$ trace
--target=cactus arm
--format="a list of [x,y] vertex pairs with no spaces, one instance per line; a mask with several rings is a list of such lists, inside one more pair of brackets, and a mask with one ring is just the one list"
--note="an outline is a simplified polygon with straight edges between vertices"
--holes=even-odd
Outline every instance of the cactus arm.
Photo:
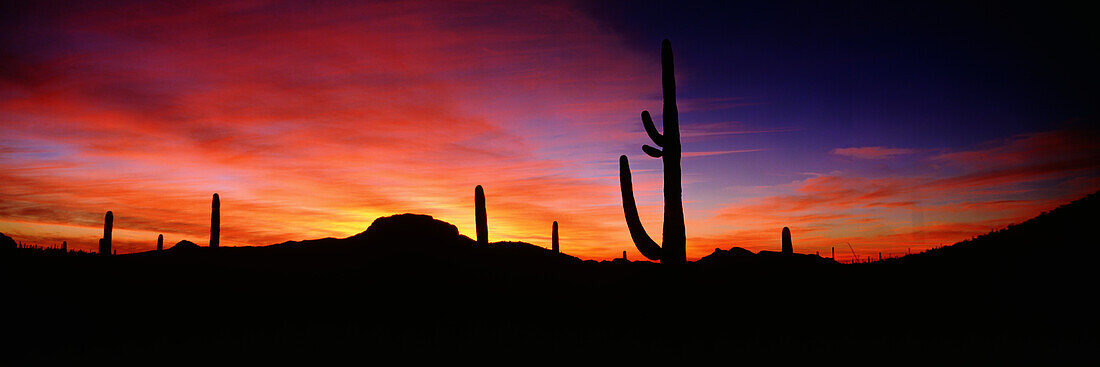
[[627,157],[624,155],[620,157],[620,180],[624,211],[631,238],[643,256],[651,260],[660,260],[661,249],[646,232],[640,220],[637,209],[633,193],[631,176]]
[[656,145],[660,147],[664,147],[664,136],[659,133],[656,128],[650,114],[647,110],[644,110],[641,115],[644,128],[647,133],[651,139]]
[[663,155],[662,151],[656,148],[652,147],[648,145],[642,145],[642,150],[648,155],[655,158],[659,158]]

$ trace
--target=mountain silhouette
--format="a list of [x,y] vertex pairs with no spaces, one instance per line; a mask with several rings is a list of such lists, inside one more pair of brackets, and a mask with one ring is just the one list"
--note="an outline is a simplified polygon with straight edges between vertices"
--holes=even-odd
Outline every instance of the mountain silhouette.
[[199,249],[200,246],[190,241],[186,240],[181,240],[167,250],[172,251],[186,251],[190,250]]
[[449,223],[437,220],[428,215],[405,213],[376,219],[365,231],[350,237],[349,240],[378,241],[392,241],[396,240],[417,243],[433,243],[466,242],[472,241],[468,237],[460,235],[457,227]]
[[786,254],[779,252],[763,250],[755,253],[740,247],[733,247],[728,250],[717,248],[710,254],[699,259],[695,264],[699,266],[770,266],[775,265],[808,266],[839,264],[832,259],[810,254]]
[[[1022,223],[1010,225],[948,246],[937,248],[891,260],[892,262],[909,263],[915,262],[948,263],[969,262],[981,264],[1001,263],[1007,261],[1024,266],[1031,267],[1048,259],[1056,257],[1059,264],[1080,264],[1087,267],[1100,258],[1100,249],[1092,245],[1098,241],[1085,230],[1094,222],[1092,218],[1100,207],[1100,191],[1043,213]],[[1057,254],[1074,254],[1064,257]]]

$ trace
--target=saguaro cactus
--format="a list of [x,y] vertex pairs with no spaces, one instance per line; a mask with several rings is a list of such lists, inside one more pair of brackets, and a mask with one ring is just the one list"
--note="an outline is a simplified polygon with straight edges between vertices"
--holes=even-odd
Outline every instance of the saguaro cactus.
[[112,239],[113,221],[113,214],[111,211],[107,211],[105,215],[104,226],[104,232],[103,236],[99,241],[99,252],[100,256],[107,256],[112,253],[111,244]]
[[666,39],[662,43],[661,61],[662,65],[662,85],[664,102],[663,111],[663,120],[664,134],[658,132],[648,111],[642,111],[641,116],[644,129],[655,144],[663,149],[643,145],[642,150],[648,155],[655,158],[661,158],[664,166],[664,220],[662,246],[657,245],[648,235],[640,221],[633,194],[631,177],[628,160],[625,155],[620,157],[620,179],[624,211],[628,227],[633,241],[642,254],[649,259],[671,264],[686,264],[686,237],[682,199],[681,172],[680,159],[682,154],[678,123],[678,115],[675,99],[675,87],[673,57],[670,41]]
[[65,241],[63,241],[61,248],[62,252],[66,253],[68,252],[67,247],[67,242]]
[[212,204],[211,225],[209,247],[214,248],[219,247],[220,229],[220,202],[218,193],[213,194]]
[[554,221],[552,225],[552,251],[555,253],[560,253],[559,243],[558,230],[558,222]]
[[162,251],[163,249],[163,235],[159,233],[158,237],[156,249],[156,251]]
[[488,245],[488,237],[487,216],[485,206],[485,198],[484,191],[481,185],[475,187],[475,210],[476,232],[477,241],[478,245],[484,246]]
[[788,227],[784,227],[782,231],[782,253],[786,255],[793,254],[793,248],[790,231]]

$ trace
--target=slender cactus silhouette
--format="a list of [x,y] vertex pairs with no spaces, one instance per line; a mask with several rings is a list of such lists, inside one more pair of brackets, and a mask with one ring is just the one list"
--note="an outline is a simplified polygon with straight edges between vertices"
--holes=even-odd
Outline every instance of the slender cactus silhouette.
[[793,254],[793,248],[790,231],[788,227],[784,227],[782,230],[782,253],[785,255],[789,255]]
[[67,246],[67,242],[65,241],[64,240],[61,246],[61,250],[62,252],[66,252],[68,251]]
[[675,86],[673,56],[670,41],[666,39],[662,43],[661,61],[662,65],[662,85],[664,102],[663,111],[663,120],[664,134],[658,132],[648,111],[643,111],[641,115],[643,127],[651,139],[660,149],[646,145],[642,145],[642,150],[648,155],[655,158],[662,158],[664,167],[664,219],[662,245],[657,245],[646,232],[640,220],[633,193],[629,163],[625,154],[620,157],[620,179],[624,211],[633,242],[643,255],[651,260],[658,260],[663,264],[686,264],[686,237],[682,199],[681,172],[681,147],[678,123],[678,115],[675,99]]
[[488,237],[487,216],[485,206],[485,198],[484,191],[481,185],[475,187],[475,210],[476,232],[477,241],[478,245],[484,246],[488,245]]
[[212,204],[211,225],[209,247],[214,248],[219,247],[220,231],[220,202],[218,193],[213,194]]
[[107,256],[112,253],[111,244],[112,239],[113,223],[113,214],[111,211],[107,211],[105,215],[104,226],[104,232],[103,236],[99,241],[99,254],[102,256]]
[[555,253],[560,253],[559,243],[558,228],[558,222],[554,220],[552,227],[552,251]]
[[161,233],[158,237],[156,249],[158,251],[162,251],[163,249],[163,236]]

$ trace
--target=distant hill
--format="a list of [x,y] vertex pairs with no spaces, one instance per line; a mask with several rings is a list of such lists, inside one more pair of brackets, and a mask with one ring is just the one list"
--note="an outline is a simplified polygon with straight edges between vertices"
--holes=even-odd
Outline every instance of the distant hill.
[[178,251],[196,249],[200,248],[200,246],[190,241],[186,240],[181,240],[167,250],[172,251]]
[[556,254],[546,248],[522,242],[495,242],[483,247],[477,246],[476,241],[459,233],[457,227],[427,215],[405,213],[376,219],[365,231],[346,238],[328,238],[285,242],[268,246],[208,248],[184,240],[165,252],[149,251],[121,257],[152,258],[181,264],[199,262],[229,267],[258,267],[291,271],[338,271],[357,269],[366,266],[374,271],[412,272],[416,269],[422,269],[417,273],[441,272],[437,269],[452,267],[505,270],[512,272],[537,272],[533,269],[549,266],[580,263],[580,259],[564,254]]
[[795,253],[785,257],[781,252],[769,251],[761,251],[755,254],[749,250],[739,247],[733,247],[728,250],[724,250],[717,248],[709,255],[702,257],[695,263],[701,266],[758,266],[773,265],[808,266],[834,264],[839,264],[832,259],[825,258],[812,254],[803,254]]
[[1043,213],[1022,223],[1015,224],[947,246],[933,249],[891,260],[891,262],[979,262],[988,263],[1010,261],[1014,262],[1045,263],[1053,261],[1062,264],[1096,261],[1100,250],[1097,237],[1091,230],[1097,220],[1100,209],[1100,191]]
[[0,232],[0,250],[13,249],[17,248],[17,243],[10,237]]

